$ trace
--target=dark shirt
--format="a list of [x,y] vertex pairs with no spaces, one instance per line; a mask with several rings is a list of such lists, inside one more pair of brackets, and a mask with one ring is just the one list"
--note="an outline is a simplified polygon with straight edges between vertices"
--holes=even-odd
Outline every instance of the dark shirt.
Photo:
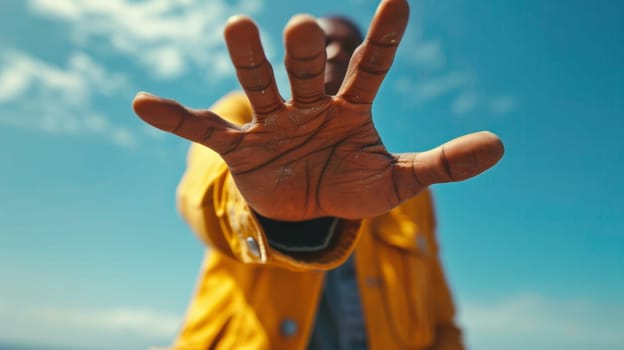
[[366,331],[355,270],[354,255],[352,255],[345,263],[339,267],[326,273],[324,287],[316,318],[315,324],[309,344],[308,350],[361,350],[366,349]]

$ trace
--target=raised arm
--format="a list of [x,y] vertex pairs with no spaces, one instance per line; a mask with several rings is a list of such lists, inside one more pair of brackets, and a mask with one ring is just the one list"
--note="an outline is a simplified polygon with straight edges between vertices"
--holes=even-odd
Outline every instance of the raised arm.
[[[253,108],[254,116],[252,121],[241,126],[231,124],[210,110],[191,110],[174,101],[145,94],[138,94],[133,103],[134,110],[145,121],[156,127],[213,149],[224,159],[240,192],[255,211],[271,219],[297,221],[327,216],[354,219],[380,215],[417,194],[429,185],[442,182],[459,181],[472,177],[493,166],[503,156],[503,144],[493,133],[483,132],[466,135],[424,152],[393,154],[387,151],[372,122],[371,105],[385,75],[390,68],[408,20],[408,3],[404,0],[384,0],[379,6],[364,42],[353,55],[345,79],[336,95],[326,95],[323,74],[326,62],[325,40],[323,31],[312,17],[301,15],[293,17],[284,30],[286,61],[293,99],[284,102],[277,89],[271,66],[263,51],[256,26],[251,19],[241,16],[230,18],[225,30],[225,39],[240,82]],[[419,130],[414,128],[413,132],[417,137]]]

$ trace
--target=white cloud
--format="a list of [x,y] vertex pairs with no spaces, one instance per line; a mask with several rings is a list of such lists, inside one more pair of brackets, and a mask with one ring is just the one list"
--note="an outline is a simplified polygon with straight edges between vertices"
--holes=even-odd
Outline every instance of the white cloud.
[[459,115],[467,113],[474,109],[477,105],[479,101],[479,97],[476,92],[471,90],[467,90],[461,92],[453,101],[451,107],[452,112]]
[[461,321],[465,325],[468,342],[471,348],[483,350],[515,349],[550,350],[570,350],[591,349],[614,350],[624,348],[624,318],[624,304],[611,305],[579,300],[563,300],[548,298],[535,294],[515,295],[495,302],[477,303],[466,302],[462,305]]
[[397,91],[412,98],[422,101],[434,99],[466,86],[472,83],[476,80],[474,75],[464,72],[450,72],[440,76],[415,81],[409,78],[400,78],[396,80],[394,86]]
[[126,147],[127,148],[131,148],[135,146],[135,139],[133,133],[127,129],[123,128],[115,128],[112,132],[112,138],[113,142],[120,146]]
[[55,18],[67,22],[73,27],[74,39],[78,44],[86,47],[90,46],[93,38],[103,38],[117,51],[128,56],[144,65],[156,77],[164,79],[174,78],[186,72],[189,65],[193,64],[210,76],[212,80],[230,75],[233,71],[229,65],[222,64],[225,51],[222,36],[222,28],[226,18],[234,14],[243,13],[253,15],[261,10],[262,3],[258,1],[241,1],[233,5],[223,1],[185,0],[158,0],[141,2],[126,0],[93,1],[87,0],[31,0],[29,3],[32,10],[41,15]]
[[412,45],[409,42],[405,43],[405,47],[399,52],[399,57],[406,62],[417,66],[417,69],[433,69],[442,68],[446,62],[446,58],[442,50],[442,47],[440,41],[436,40],[422,42],[420,41]]
[[179,49],[172,45],[166,45],[154,49],[146,59],[147,62],[154,67],[154,71],[156,75],[165,78],[169,78],[177,76],[181,74],[185,71],[185,64],[183,56]]
[[43,323],[54,324],[62,324],[66,326],[81,329],[97,330],[111,332],[129,332],[140,335],[152,337],[173,336],[178,328],[182,318],[178,316],[159,313],[153,310],[145,309],[121,308],[109,310],[91,310],[48,308],[41,308],[32,313],[35,319]]
[[461,60],[451,60],[446,56],[443,40],[426,38],[423,18],[426,14],[422,0],[412,3],[411,20],[400,47],[397,53],[397,61],[408,66],[411,71],[394,80],[394,90],[415,103],[430,103],[441,97],[454,94],[449,110],[454,114],[459,115],[467,113],[483,105],[491,114],[504,115],[516,108],[516,99],[512,96],[494,96],[480,87],[478,72],[469,68],[455,69],[451,63]]
[[[548,298],[537,294],[523,294],[486,302],[462,302],[460,320],[464,327],[469,348],[483,350],[586,350],[618,350],[624,348],[624,318],[624,304],[610,304],[593,301]],[[104,344],[109,348],[132,348],[129,344],[144,348],[150,345],[164,345],[172,340],[181,322],[182,316],[139,307],[99,308],[71,308],[40,306],[16,306],[0,302],[0,340],[20,342],[34,342],[52,345],[77,346]]]
[[516,108],[517,102],[515,98],[511,96],[497,96],[490,99],[488,106],[489,110],[494,114],[500,115],[504,115],[512,111]]
[[110,96],[118,92],[123,92],[127,91],[129,85],[125,76],[120,73],[113,73],[106,71],[106,69],[98,64],[86,54],[82,53],[77,53],[70,57],[69,65],[71,72],[77,74],[82,77],[81,85],[88,85],[84,82],[87,80],[94,90],[101,94]]
[[10,50],[0,56],[0,124],[16,127],[41,130],[46,132],[66,134],[77,134],[81,133],[98,134],[121,146],[130,147],[134,145],[134,138],[131,132],[123,127],[114,125],[105,117],[94,110],[92,103],[94,96],[109,96],[128,93],[129,85],[124,75],[109,72],[84,53],[75,53],[71,55],[65,67],[58,67],[20,51]]
[[475,80],[473,75],[463,72],[450,72],[444,75],[434,78],[424,80],[416,84],[415,92],[417,97],[425,100],[435,98],[443,95],[449,92],[460,88],[469,84]]
[[58,94],[64,104],[82,104],[88,100],[93,90],[106,95],[110,95],[127,89],[128,85],[126,78],[121,74],[108,72],[84,53],[76,53],[71,56],[65,69],[54,66],[18,50],[10,50],[0,57],[0,83],[0,102],[9,102],[23,97],[29,88],[37,88]]
[[477,93],[478,89],[478,79],[475,74],[465,71],[451,71],[431,77],[414,78],[409,76],[405,76],[395,79],[393,87],[397,93],[407,97],[412,101],[416,103],[427,103],[448,95],[455,95],[451,101],[450,109],[453,114],[460,115],[467,113],[482,105],[492,114],[497,115],[505,115],[513,111],[517,106],[517,100],[514,96],[508,95],[491,95],[481,92]]
[[23,94],[30,84],[30,80],[24,76],[26,67],[20,64],[19,64],[11,69],[4,69],[0,74],[0,103],[5,101],[12,100]]
[[161,312],[147,308],[124,307],[111,309],[85,308],[70,308],[39,306],[32,305],[19,307],[12,305],[3,305],[0,310],[0,340],[28,344],[37,343],[52,346],[60,346],[117,349],[130,348],[146,348],[152,345],[162,345],[170,343],[174,337],[182,321],[182,316]]

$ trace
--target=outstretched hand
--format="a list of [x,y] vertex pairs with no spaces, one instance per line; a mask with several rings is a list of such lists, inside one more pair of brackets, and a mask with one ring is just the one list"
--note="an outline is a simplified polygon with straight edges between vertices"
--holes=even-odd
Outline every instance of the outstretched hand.
[[324,92],[324,74],[326,58],[324,33],[312,17],[301,15],[293,17],[286,27],[284,33],[286,52],[285,62],[292,90],[292,99],[284,102],[277,89],[272,69],[262,49],[257,28],[250,18],[240,16],[231,18],[225,28],[225,39],[240,82],[254,110],[254,120],[242,126],[234,125],[208,110],[191,110],[173,101],[146,94],[138,94],[133,101],[134,110],[145,121],[156,127],[213,149],[225,160],[240,191],[252,208],[264,216],[278,220],[295,221],[327,216],[346,218],[364,218],[382,214],[435,183],[465,180],[478,174],[494,165],[503,156],[503,144],[494,134],[487,132],[475,133],[458,138],[426,152],[393,154],[386,150],[372,122],[371,105],[382,81],[390,67],[408,20],[408,6],[406,0],[384,0],[379,6],[364,42],[354,53],[342,85],[334,97]]

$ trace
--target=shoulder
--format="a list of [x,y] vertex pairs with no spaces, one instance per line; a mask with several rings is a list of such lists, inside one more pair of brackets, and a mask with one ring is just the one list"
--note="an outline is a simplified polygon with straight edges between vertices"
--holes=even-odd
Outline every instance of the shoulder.
[[239,91],[235,91],[229,93],[218,100],[210,109],[219,116],[235,124],[241,125],[251,121],[253,115],[253,111],[249,102],[245,94]]

